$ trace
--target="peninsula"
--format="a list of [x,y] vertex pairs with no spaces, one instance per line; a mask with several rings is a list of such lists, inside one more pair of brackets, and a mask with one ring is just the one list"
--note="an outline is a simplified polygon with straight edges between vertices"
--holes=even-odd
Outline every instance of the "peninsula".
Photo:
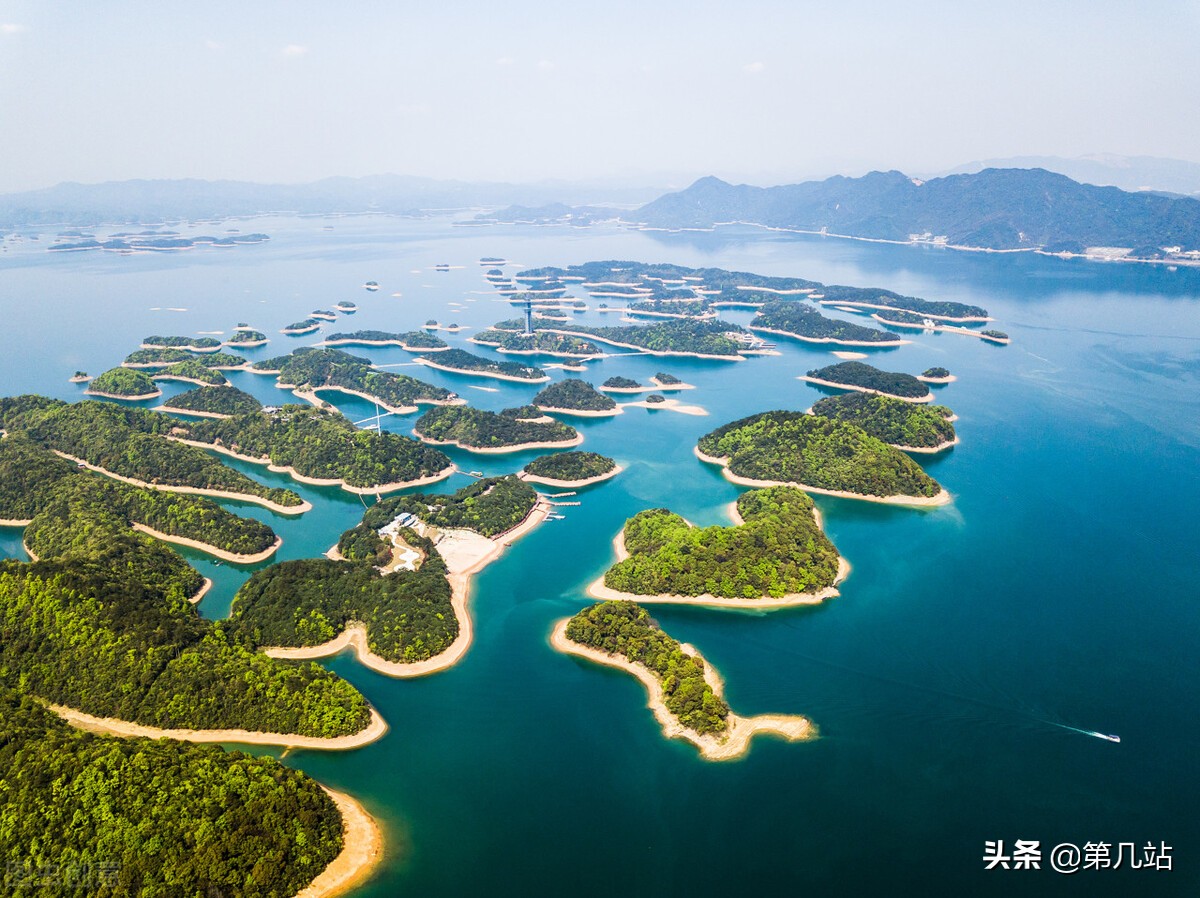
[[934,453],[955,445],[958,441],[952,421],[954,414],[949,408],[942,406],[919,405],[882,395],[853,392],[819,400],[812,406],[812,414],[857,425],[869,434],[897,448],[911,452]]

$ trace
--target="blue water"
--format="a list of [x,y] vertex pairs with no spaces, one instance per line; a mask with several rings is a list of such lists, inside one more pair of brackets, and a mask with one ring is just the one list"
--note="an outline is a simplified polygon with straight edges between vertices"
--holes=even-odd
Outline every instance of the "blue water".
[[[908,248],[728,228],[713,234],[663,235],[615,229],[451,228],[446,220],[363,219],[265,218],[252,226],[273,236],[269,244],[162,256],[50,255],[29,242],[0,252],[0,376],[4,394],[32,391],[73,399],[83,390],[65,382],[77,367],[96,373],[116,363],[147,334],[227,330],[244,320],[273,336],[255,360],[318,340],[277,335],[281,326],[347,298],[361,309],[324,330],[412,330],[431,317],[481,328],[512,313],[491,295],[476,259],[499,255],[530,266],[625,258],[791,275],[985,305],[1014,342],[1005,348],[954,334],[914,335],[912,345],[871,355],[882,368],[914,372],[942,364],[960,378],[937,395],[957,412],[961,446],[922,464],[955,495],[953,505],[924,512],[818,497],[829,535],[854,567],[838,598],[820,607],[758,614],[658,607],[653,614],[673,636],[695,644],[724,674],[728,701],[737,713],[790,712],[812,716],[823,736],[809,745],[758,740],[743,761],[708,764],[687,744],[663,739],[635,680],[555,654],[546,641],[553,622],[587,603],[583,590],[611,561],[610,538],[636,510],[666,505],[699,523],[719,523],[739,490],[691,455],[697,436],[736,417],[771,408],[805,409],[821,394],[795,377],[834,360],[826,349],[780,341],[781,356],[729,363],[631,357],[590,365],[587,380],[670,372],[699,387],[679,396],[709,410],[708,418],[632,409],[617,418],[579,421],[586,448],[615,456],[629,470],[580,494],[582,505],[531,533],[474,581],[475,642],[458,667],[419,681],[390,681],[341,656],[327,663],[361,689],[393,725],[385,740],[351,754],[291,753],[284,760],[359,798],[387,829],[387,860],[357,898],[403,895],[514,895],[907,894],[1195,894],[1200,885],[1197,764],[1200,724],[1195,711],[1200,443],[1200,271]],[[1174,870],[1078,872],[982,870],[985,840],[1060,842],[1168,843]],[[316,507],[299,519],[244,505],[237,510],[271,522],[285,540],[280,559],[318,555],[361,516],[361,499],[333,488],[298,488]],[[485,409],[524,404],[537,388],[401,366],[393,369],[448,386]],[[200,610],[219,618],[249,569],[187,556],[218,584]],[[511,472],[536,454],[479,456],[450,452],[464,469]],[[233,381],[268,402],[287,398],[269,378],[236,372]],[[373,412],[364,401],[329,395],[355,421]],[[403,350],[352,350],[385,364],[409,362]],[[20,557],[19,531],[0,529],[0,551]],[[254,465],[237,465],[262,481],[293,484]],[[408,433],[416,416],[384,418],[387,428]],[[1117,745],[1063,727],[1120,734]]]

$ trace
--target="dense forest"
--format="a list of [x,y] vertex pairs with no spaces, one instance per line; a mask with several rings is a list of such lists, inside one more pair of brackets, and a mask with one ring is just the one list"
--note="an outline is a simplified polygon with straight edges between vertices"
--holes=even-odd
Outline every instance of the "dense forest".
[[600,350],[595,344],[577,337],[537,330],[530,336],[521,331],[500,329],[493,329],[484,330],[473,338],[474,342],[506,350],[524,352],[538,352],[550,355],[577,357],[583,357],[600,354]]
[[209,386],[228,386],[228,381],[219,371],[213,370],[196,359],[190,359],[169,365],[155,372],[151,377],[155,380],[173,380],[196,381]]
[[375,330],[360,330],[355,332],[330,334],[325,340],[326,345],[350,345],[355,344],[372,345],[382,343],[395,345],[411,349],[441,349],[449,345],[437,335],[422,331],[413,331],[398,333]]
[[498,413],[502,416],[520,420],[538,420],[547,417],[542,410],[533,405],[524,405],[524,406],[505,408]]
[[283,506],[299,506],[303,500],[293,491],[267,487],[222,463],[204,450],[171,440],[168,435],[188,424],[168,415],[106,402],[88,401],[72,404],[35,396],[20,396],[0,399],[0,426],[12,431],[23,431],[41,445],[84,460],[109,472],[153,484],[225,491],[259,497]]
[[251,457],[268,457],[275,466],[292,468],[301,476],[325,479],[338,479],[353,487],[367,488],[415,480],[445,471],[452,464],[444,454],[409,437],[389,432],[360,429],[338,412],[297,405],[288,405],[273,414],[254,413],[223,419],[177,422],[177,430],[188,439],[233,450]]
[[160,393],[159,388],[148,375],[139,370],[117,367],[103,372],[92,380],[87,389],[88,393],[134,398],[154,396]]
[[954,425],[948,420],[953,414],[950,409],[940,406],[919,405],[887,396],[854,392],[820,399],[812,408],[813,414],[857,425],[871,435],[887,443],[900,447],[931,448],[954,441],[956,437]]
[[911,296],[906,296],[879,288],[865,288],[831,285],[820,288],[824,301],[833,304],[855,304],[884,306],[890,309],[906,310],[924,315],[931,315],[958,318],[987,318],[987,310],[981,307],[950,301],[933,301]]
[[172,336],[151,335],[143,339],[142,343],[145,348],[157,347],[183,349],[192,348],[198,350],[217,350],[222,342],[210,336],[200,337]]
[[4,677],[0,682],[0,769],[5,771],[0,796],[0,864],[5,865],[5,894],[50,896],[85,895],[90,897],[239,895],[245,898],[276,898],[293,895],[314,879],[342,849],[342,823],[335,805],[315,781],[269,757],[258,758],[217,747],[161,740],[103,737],[73,729]]
[[886,372],[860,361],[845,361],[839,363],[808,371],[808,376],[833,383],[864,388],[897,397],[917,399],[931,395],[928,386],[913,375],[899,372]]
[[658,677],[668,710],[686,727],[702,735],[722,733],[726,730],[729,708],[723,700],[715,695],[704,678],[704,662],[700,658],[684,654],[678,641],[666,634],[642,607],[632,602],[612,601],[593,605],[580,611],[568,623],[566,634],[571,641],[620,657],[646,668]]
[[515,419],[495,413],[466,406],[431,408],[414,425],[415,432],[422,437],[439,442],[454,442],[466,448],[496,448],[513,447],[529,443],[573,443],[578,437],[578,432],[570,426],[557,422],[534,422]]
[[482,357],[459,349],[451,349],[439,353],[430,361],[439,366],[468,372],[499,375],[534,381],[546,379],[546,373],[540,369],[513,362],[501,361]]
[[640,312],[671,316],[682,318],[698,318],[711,317],[716,313],[712,311],[712,304],[707,298],[699,299],[682,300],[677,298],[658,298],[640,300],[628,303],[627,308],[634,313]]
[[604,381],[601,386],[603,388],[612,388],[622,390],[628,390],[639,389],[643,386],[637,381],[623,376],[612,376]]
[[288,335],[299,335],[316,331],[322,326],[322,321],[317,318],[310,317],[299,321],[291,323],[281,330],[281,333]]
[[856,343],[865,342],[877,343],[896,342],[902,338],[890,332],[824,316],[808,303],[775,301],[763,305],[749,325],[750,329],[764,329],[804,338]]
[[253,644],[231,638],[226,624],[202,619],[186,599],[200,588],[202,578],[171,547],[129,529],[124,518],[110,509],[70,497],[55,497],[26,529],[26,540],[41,559],[34,563],[0,562],[0,632],[4,633],[4,670],[32,695],[91,714],[167,728],[233,728],[324,737],[360,732],[369,723],[369,709],[363,697],[348,684],[317,665],[278,661],[255,652]]
[[681,319],[624,327],[607,327],[569,323],[560,325],[555,329],[609,342],[633,346],[656,352],[673,352],[690,354],[731,356],[738,354],[739,344],[725,334],[744,330],[739,325],[717,320],[702,320]]
[[935,366],[927,369],[922,373],[921,377],[937,379],[945,379],[951,377],[951,373],[947,368],[939,366]]
[[262,409],[261,403],[252,395],[232,386],[222,388],[203,386],[191,390],[171,398],[164,404],[164,408],[174,409],[232,416],[257,413]]
[[733,474],[757,480],[778,481],[829,490],[881,497],[898,496],[932,497],[940,493],[940,486],[903,452],[870,435],[856,425],[828,418],[787,411],[772,411],[743,418],[719,428],[700,438],[697,448],[706,455],[729,459],[728,466]]
[[361,523],[355,527],[343,532],[339,538],[336,548],[344,560],[355,562],[367,562],[376,567],[384,567],[392,557],[392,544],[383,538],[376,528]]
[[244,357],[224,352],[218,352],[195,355],[184,350],[176,349],[151,348],[136,350],[128,355],[122,363],[124,367],[164,368],[171,365],[183,362],[195,362],[209,369],[235,368],[245,365],[247,361]]
[[409,376],[376,370],[368,359],[334,349],[316,349],[307,347],[297,350],[289,356],[267,361],[272,370],[279,370],[278,381],[281,385],[290,385],[302,391],[339,387],[364,393],[377,398],[381,403],[398,408],[412,408],[419,402],[444,402],[456,398],[453,392]]
[[638,595],[713,595],[718,597],[755,599],[797,593],[813,593],[833,585],[838,571],[838,553],[814,520],[812,499],[798,489],[788,487],[775,487],[742,493],[736,504],[744,524],[733,526],[691,527],[682,517],[665,509],[645,510],[629,520],[624,527],[624,544],[630,556],[607,570],[604,580],[606,587]]
[[446,650],[458,635],[458,625],[451,602],[451,591],[444,562],[430,541],[409,530],[404,530],[404,540],[426,554],[416,571],[401,570],[381,575],[370,559],[357,561],[333,561],[326,559],[306,559],[279,563],[255,573],[235,595],[229,627],[254,644],[285,646],[315,646],[335,638],[350,622],[365,624],[370,651],[386,660],[401,663],[424,661]]
[[524,467],[525,472],[534,476],[563,481],[581,481],[606,474],[616,468],[616,462],[611,458],[593,452],[581,451],[569,451],[539,456]]
[[549,385],[540,391],[532,400],[534,405],[543,409],[564,409],[586,411],[610,411],[616,409],[617,405],[613,399],[597,391],[592,384],[576,378],[568,378]]
[[262,343],[269,342],[266,334],[256,330],[239,328],[225,341],[226,345],[235,345],[245,343]]
[[537,494],[533,488],[513,475],[480,479],[450,495],[414,493],[385,499],[371,506],[364,514],[363,523],[371,528],[380,529],[402,513],[411,513],[432,526],[444,529],[467,528],[488,537],[499,535],[517,526],[528,516],[537,500]]

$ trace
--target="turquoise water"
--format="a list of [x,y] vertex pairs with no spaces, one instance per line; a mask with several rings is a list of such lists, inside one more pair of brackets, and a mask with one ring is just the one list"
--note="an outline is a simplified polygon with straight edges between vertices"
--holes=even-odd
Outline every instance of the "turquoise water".
[[[5,394],[32,391],[74,399],[83,391],[65,381],[77,367],[96,373],[116,363],[147,334],[227,330],[243,320],[273,335],[270,345],[244,354],[262,359],[317,340],[277,336],[279,327],[347,298],[361,307],[329,330],[411,330],[431,317],[480,328],[511,314],[507,304],[493,301],[476,260],[486,254],[538,266],[611,258],[680,262],[862,285],[985,305],[1014,342],[1003,348],[953,334],[915,335],[913,344],[871,355],[882,368],[914,372],[942,364],[960,377],[937,394],[959,414],[960,447],[922,464],[955,495],[952,506],[924,512],[818,497],[830,537],[854,566],[840,597],[818,608],[752,614],[663,607],[653,613],[672,635],[696,645],[724,674],[728,701],[738,713],[790,712],[811,715],[823,737],[810,745],[759,740],[741,762],[708,764],[687,744],[663,739],[635,680],[553,653],[546,640],[553,622],[585,604],[584,588],[609,565],[611,537],[636,510],[666,505],[701,524],[721,522],[739,490],[691,455],[697,436],[736,417],[771,408],[806,408],[821,394],[795,377],[834,360],[827,350],[780,341],[781,355],[737,364],[635,357],[592,364],[586,379],[671,372],[699,387],[678,396],[709,410],[709,418],[633,409],[615,418],[577,421],[587,448],[615,456],[629,470],[583,492],[565,520],[542,525],[474,580],[472,608],[477,638],[458,667],[419,681],[390,681],[341,656],[327,664],[359,686],[393,726],[385,740],[352,754],[290,753],[286,761],[359,798],[387,829],[387,861],[357,898],[403,895],[706,895],[751,889],[762,894],[1059,894],[1195,894],[1200,883],[1195,711],[1200,427],[1200,271],[907,248],[731,229],[712,234],[658,235],[613,229],[452,229],[447,222],[382,219],[264,219],[252,226],[273,236],[267,245],[159,256],[48,255],[27,242],[0,254],[0,374]],[[1174,871],[983,871],[984,840],[1063,842],[1164,842],[1174,847]],[[296,519],[244,504],[237,510],[271,522],[285,540],[280,559],[318,555],[361,516],[361,499],[336,489],[297,487],[316,508]],[[525,403],[538,388],[398,366],[492,409]],[[200,610],[221,617],[249,569],[187,555],[217,585]],[[464,469],[514,471],[534,456],[451,454]],[[268,402],[288,397],[269,378],[234,372],[233,381]],[[366,402],[329,395],[355,421],[373,412]],[[353,350],[384,364],[409,362],[403,350]],[[0,551],[20,556],[19,531],[0,529]],[[265,482],[294,484],[255,465],[234,464]],[[1120,734],[1120,745],[1088,737],[1063,726]],[[416,416],[385,418],[388,428],[408,433]]]

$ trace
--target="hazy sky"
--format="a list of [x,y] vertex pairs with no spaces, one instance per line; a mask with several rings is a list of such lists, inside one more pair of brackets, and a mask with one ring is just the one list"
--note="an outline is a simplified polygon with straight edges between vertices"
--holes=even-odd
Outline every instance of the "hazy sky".
[[1200,159],[1200,4],[1189,2],[817,3],[793,2],[459,2],[43,2],[0,2],[0,192],[40,187],[66,180],[190,177],[288,182],[388,172],[448,178],[526,181],[546,178],[609,179],[668,185],[707,173],[764,184],[880,167],[927,173],[979,158],[1032,154],[1076,155],[1103,152]]

